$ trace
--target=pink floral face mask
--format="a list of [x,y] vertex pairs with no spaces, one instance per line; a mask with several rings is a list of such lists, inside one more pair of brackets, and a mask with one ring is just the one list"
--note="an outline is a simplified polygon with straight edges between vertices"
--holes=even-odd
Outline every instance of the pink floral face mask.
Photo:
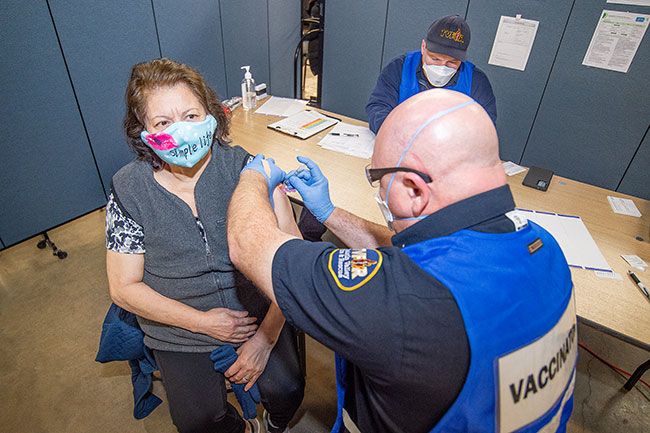
[[163,131],[153,134],[146,131],[142,131],[141,136],[142,141],[148,146],[164,161],[172,165],[184,167],[192,167],[206,155],[211,148],[213,135],[217,127],[217,121],[212,115],[208,115],[204,121],[200,122],[177,122],[172,124]]

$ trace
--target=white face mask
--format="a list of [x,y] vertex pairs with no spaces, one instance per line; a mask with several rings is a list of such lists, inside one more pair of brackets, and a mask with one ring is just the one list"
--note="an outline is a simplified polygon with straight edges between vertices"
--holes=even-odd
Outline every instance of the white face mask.
[[451,79],[458,70],[444,65],[441,66],[424,64],[423,67],[424,72],[428,80],[433,86],[438,87],[444,87]]

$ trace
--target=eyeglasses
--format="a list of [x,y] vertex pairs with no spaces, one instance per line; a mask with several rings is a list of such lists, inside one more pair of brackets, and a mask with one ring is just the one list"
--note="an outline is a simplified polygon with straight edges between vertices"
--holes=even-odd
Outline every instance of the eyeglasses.
[[433,182],[430,176],[417,170],[405,167],[398,167],[380,168],[372,169],[368,164],[365,168],[366,177],[371,186],[377,186],[382,177],[387,174],[399,172],[408,172],[417,174],[420,177],[427,183]]

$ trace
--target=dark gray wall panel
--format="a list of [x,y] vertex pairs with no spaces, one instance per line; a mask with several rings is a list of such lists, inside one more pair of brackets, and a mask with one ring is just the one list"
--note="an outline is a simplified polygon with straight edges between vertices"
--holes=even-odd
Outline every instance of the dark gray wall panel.
[[522,160],[522,164],[543,166],[554,170],[560,175],[615,190],[648,127],[650,104],[646,89],[650,88],[650,38],[646,35],[627,74],[583,66],[582,61],[603,8],[643,13],[648,11],[643,8],[582,0],[576,0],[557,58]]
[[39,1],[3,0],[0,4],[0,14],[3,18],[0,27],[0,87],[2,91],[0,114],[4,120],[0,129],[2,136],[0,167],[0,232],[5,245],[10,245],[69,220],[102,205],[105,199],[76,103],[46,3]]
[[356,118],[366,120],[365,106],[381,69],[381,58],[387,8],[387,0],[352,1],[347,0],[326,0],[324,24],[325,28],[323,62],[322,104],[323,108]]
[[[497,101],[497,129],[499,134],[501,159],[507,160],[520,161],[529,134],[560,42],[561,36],[569,16],[572,1],[560,0],[504,0],[497,2],[489,0],[471,0],[467,20],[471,28],[471,39],[468,55],[471,61],[488,75]],[[487,64],[501,15],[514,16],[520,13],[523,18],[540,21],[537,33],[525,71],[520,71]]]
[[389,2],[386,26],[382,67],[387,64],[394,58],[408,51],[420,49],[422,39],[424,39],[429,26],[434,20],[447,15],[457,14],[464,18],[467,8],[468,0],[393,0]]
[[154,8],[162,55],[169,58],[188,64],[198,70],[222,99],[227,92],[219,0],[193,0],[191,4],[174,0],[154,0]]
[[227,92],[229,97],[236,96],[241,96],[241,81],[244,76],[244,71],[239,68],[249,64],[256,84],[265,83],[269,84],[269,55],[268,18],[266,2],[261,2],[257,0],[221,0],[221,12],[223,32],[227,81]]
[[82,0],[50,0],[51,9],[82,112],[104,185],[108,190],[113,173],[134,157],[125,141],[122,124],[125,111],[124,95],[132,64],[160,57],[152,9],[150,0],[118,0],[107,2],[89,2]]
[[289,97],[293,97],[293,58],[294,52],[300,38],[301,23],[300,1],[268,0],[269,44],[269,55],[270,71],[269,90],[273,95]]
[[0,249],[3,249],[5,246],[1,238],[0,240]]
[[645,137],[641,144],[623,178],[618,190],[623,193],[633,195],[650,201],[650,133],[646,133]]

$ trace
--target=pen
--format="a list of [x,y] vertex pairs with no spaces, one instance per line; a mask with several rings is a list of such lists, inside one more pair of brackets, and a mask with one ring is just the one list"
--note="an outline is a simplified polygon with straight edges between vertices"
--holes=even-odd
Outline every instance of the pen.
[[645,286],[639,279],[634,272],[630,271],[628,271],[628,275],[631,277],[634,282],[648,299],[650,299],[650,295],[647,288]]
[[359,134],[349,133],[343,133],[331,132],[330,135],[337,136],[357,137],[359,137]]

